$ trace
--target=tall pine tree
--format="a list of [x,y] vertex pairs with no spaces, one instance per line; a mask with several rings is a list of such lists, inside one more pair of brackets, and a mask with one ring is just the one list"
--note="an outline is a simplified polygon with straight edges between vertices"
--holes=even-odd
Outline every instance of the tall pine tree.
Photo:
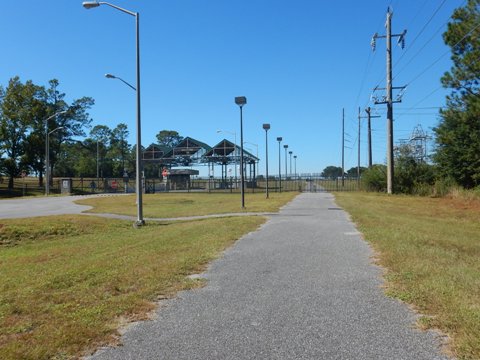
[[436,134],[437,150],[434,158],[438,166],[441,175],[453,178],[458,184],[470,189],[480,185],[480,48],[480,0],[468,0],[467,4],[463,7],[456,9],[453,14],[447,30],[444,34],[444,41],[451,48],[453,65],[449,72],[445,73],[441,80],[444,87],[452,89],[451,94],[447,96],[446,109],[441,111],[441,120],[439,124],[434,130]]

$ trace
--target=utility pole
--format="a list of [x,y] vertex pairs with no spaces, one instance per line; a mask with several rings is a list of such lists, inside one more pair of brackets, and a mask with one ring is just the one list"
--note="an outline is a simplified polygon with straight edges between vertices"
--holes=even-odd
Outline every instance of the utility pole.
[[380,116],[378,115],[371,116],[371,108],[369,107],[368,106],[365,110],[366,114],[367,112],[368,126],[368,168],[370,169],[372,166],[372,150],[371,131],[371,118],[380,118]]
[[359,106],[358,111],[358,150],[357,169],[357,190],[361,189],[360,188],[360,153],[361,145],[360,147],[361,139],[361,111]]
[[[405,87],[392,87],[392,60],[391,37],[399,37],[398,43],[404,48],[406,29],[400,34],[391,35],[391,21],[393,14],[389,6],[387,11],[386,22],[386,36],[379,36],[376,32],[373,37],[371,43],[373,50],[375,50],[376,42],[376,38],[386,38],[386,89],[386,96],[384,96],[382,100],[375,100],[375,104],[387,104],[387,194],[393,194],[394,173],[393,130],[393,102],[401,102],[401,94],[397,96],[397,100],[393,101],[392,98],[392,89],[405,89]],[[380,90],[380,88],[376,88],[374,90]]]
[[344,173],[345,175],[344,166],[344,141],[345,143],[344,134],[345,134],[344,129],[344,124],[345,112],[343,107],[342,112],[342,189],[344,186]]

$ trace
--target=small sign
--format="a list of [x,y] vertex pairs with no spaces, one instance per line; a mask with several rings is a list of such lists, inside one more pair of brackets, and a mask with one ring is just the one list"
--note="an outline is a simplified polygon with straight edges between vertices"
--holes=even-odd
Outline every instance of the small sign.
[[113,189],[117,189],[118,185],[116,181],[112,181],[111,184],[111,188]]
[[164,168],[162,171],[162,175],[163,177],[167,177],[169,174],[168,169]]

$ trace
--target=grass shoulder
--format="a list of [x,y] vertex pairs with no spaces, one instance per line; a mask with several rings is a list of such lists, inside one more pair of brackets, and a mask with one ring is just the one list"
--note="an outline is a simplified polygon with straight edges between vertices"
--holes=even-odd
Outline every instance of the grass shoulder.
[[[245,194],[245,200],[246,208],[242,211],[239,194],[223,193],[171,193],[145,194],[143,197],[143,212],[145,217],[156,218],[168,218],[230,213],[249,212],[277,212],[280,207],[284,205],[299,194],[296,192],[285,192],[281,193],[271,193],[269,199],[265,199],[265,193],[249,193]],[[136,195],[128,195],[122,196],[98,197],[75,201],[79,204],[93,206],[89,212],[100,213],[110,213],[135,216],[136,212]]]
[[150,222],[140,229],[133,229],[131,222],[83,216],[57,216],[51,217],[1,221],[0,236],[0,359],[42,359],[75,357],[98,346],[115,342],[118,337],[117,329],[125,319],[132,320],[144,319],[154,307],[157,299],[173,296],[177,291],[198,286],[198,282],[185,278],[189,274],[201,272],[207,264],[242,235],[258,228],[266,219],[259,217],[235,217],[184,222]]
[[437,328],[451,337],[451,349],[459,359],[480,359],[480,275],[480,225],[478,221],[480,213],[480,201],[450,198],[431,198],[407,196],[390,196],[383,194],[354,192],[335,194],[337,203],[349,213],[359,229],[377,252],[379,264],[387,269],[386,277],[388,294],[411,304],[424,315],[419,322],[419,326],[425,328]]

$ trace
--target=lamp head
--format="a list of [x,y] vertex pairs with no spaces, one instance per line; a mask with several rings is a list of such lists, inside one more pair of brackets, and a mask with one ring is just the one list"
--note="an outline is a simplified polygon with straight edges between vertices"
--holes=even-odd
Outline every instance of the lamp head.
[[247,101],[246,97],[242,96],[238,97],[235,97],[235,103],[240,106],[246,105]]
[[84,1],[82,4],[82,5],[85,9],[89,9],[94,8],[100,6],[100,4],[96,1]]
[[269,123],[265,123],[264,125],[263,123],[263,129],[267,131],[268,130],[270,129],[270,124]]
[[292,155],[293,153],[293,151],[289,151],[289,154]]
[[282,137],[277,137],[277,141],[281,142],[283,140]]
[[108,73],[104,75],[106,76],[104,77],[111,79],[117,78],[115,77],[117,76]]
[[287,149],[288,147],[287,143],[286,145],[285,143],[284,148]]

